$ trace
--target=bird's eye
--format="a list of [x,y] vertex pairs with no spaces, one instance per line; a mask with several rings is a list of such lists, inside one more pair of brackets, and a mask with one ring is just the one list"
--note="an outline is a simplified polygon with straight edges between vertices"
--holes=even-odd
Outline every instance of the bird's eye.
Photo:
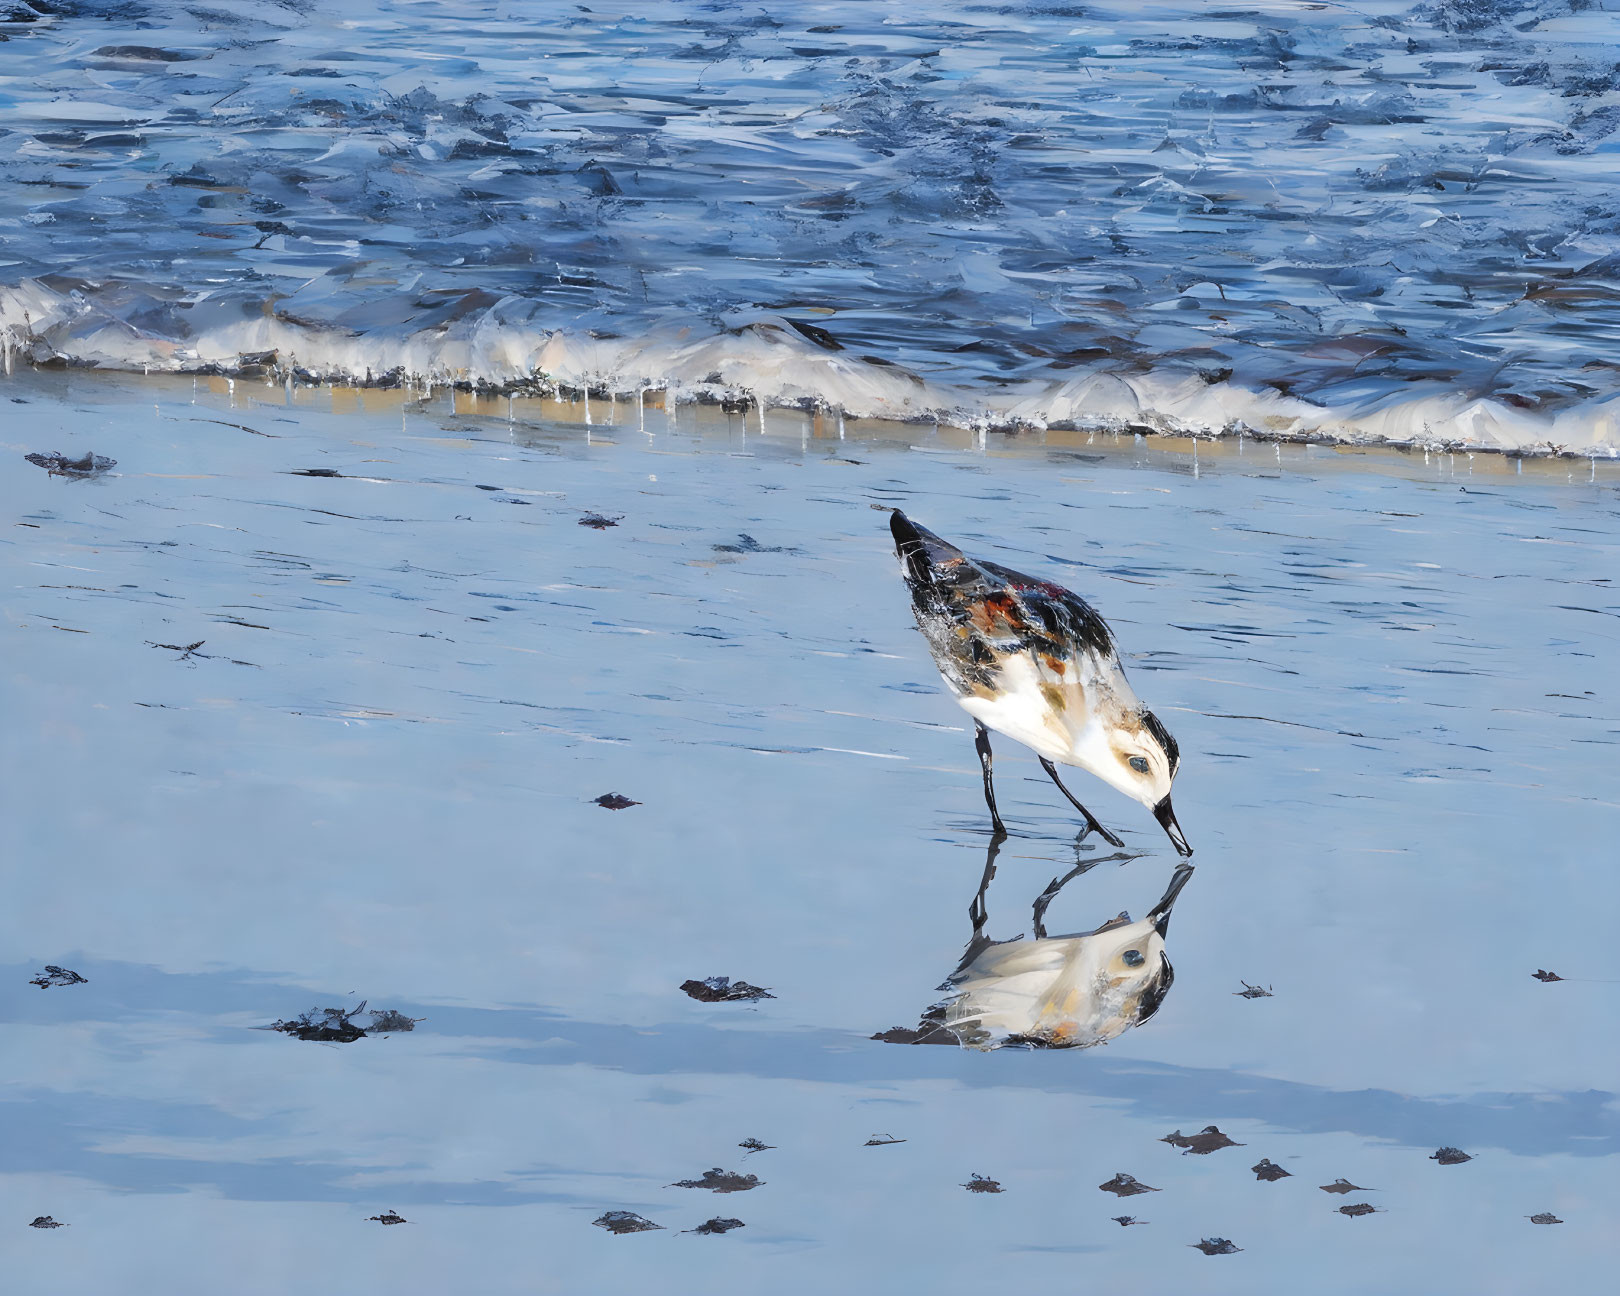
[[1131,756],[1128,761],[1129,766],[1138,773],[1145,774],[1149,772],[1149,765],[1147,760],[1140,756]]
[[1123,962],[1130,967],[1137,967],[1142,965],[1145,960],[1143,954],[1138,950],[1135,949],[1125,950],[1121,957]]

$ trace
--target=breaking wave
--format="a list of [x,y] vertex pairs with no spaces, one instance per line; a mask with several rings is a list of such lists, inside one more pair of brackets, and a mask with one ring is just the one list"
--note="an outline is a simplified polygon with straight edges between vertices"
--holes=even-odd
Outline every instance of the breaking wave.
[[284,374],[332,382],[424,382],[731,398],[1003,429],[1091,423],[1153,430],[1590,455],[1620,455],[1620,207],[1611,166],[1620,144],[1620,14],[1582,0],[1243,0],[1215,11],[1203,0],[905,4],[898,0],[728,0],[522,7],[486,0],[361,0],[321,7],[304,0],[0,0],[0,50],[29,72],[0,89],[0,329],[8,362]]
[[362,332],[289,320],[272,309],[188,301],[174,311],[174,326],[157,334],[135,326],[117,306],[151,319],[155,303],[125,284],[108,296],[29,283],[0,292],[0,331],[7,363],[72,364],[127,370],[273,375],[304,382],[440,385],[637,399],[649,389],[670,393],[677,401],[745,400],[766,406],[837,410],[851,417],[938,422],[991,430],[1088,426],[1211,437],[1226,435],[1537,455],[1620,456],[1620,395],[1544,414],[1497,400],[1462,397],[1438,383],[1394,394],[1371,385],[1359,401],[1349,396],[1330,406],[1275,391],[1258,391],[1200,372],[1089,372],[1055,381],[1030,378],[989,391],[845,349],[829,331],[793,318],[760,315],[726,326],[670,325],[633,338],[546,328],[537,304],[514,298],[399,303],[388,312],[403,322]]

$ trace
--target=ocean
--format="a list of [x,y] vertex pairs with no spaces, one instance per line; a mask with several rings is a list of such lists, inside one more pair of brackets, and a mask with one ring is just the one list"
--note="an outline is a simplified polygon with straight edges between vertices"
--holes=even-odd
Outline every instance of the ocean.
[[995,429],[1092,426],[1597,456],[1617,453],[1619,17],[1586,0],[1131,5],[827,3],[311,3],[7,0],[0,29],[0,320],[8,358],[142,370],[289,373],[325,381],[448,383],[628,396],[647,390]]

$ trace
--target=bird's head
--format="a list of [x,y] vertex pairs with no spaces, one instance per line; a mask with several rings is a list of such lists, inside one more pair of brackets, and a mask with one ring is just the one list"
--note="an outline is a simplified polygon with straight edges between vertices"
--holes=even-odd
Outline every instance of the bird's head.
[[1179,749],[1174,738],[1153,713],[1144,708],[1128,716],[1108,734],[1109,755],[1095,771],[1115,788],[1151,809],[1180,855],[1190,856],[1192,851],[1175,817],[1171,801],[1171,788],[1180,763]]

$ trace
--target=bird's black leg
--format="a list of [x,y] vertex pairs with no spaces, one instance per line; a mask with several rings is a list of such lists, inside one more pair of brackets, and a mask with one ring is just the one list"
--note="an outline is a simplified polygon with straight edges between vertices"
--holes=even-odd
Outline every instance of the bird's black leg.
[[[1052,761],[1042,756],[1040,762],[1045,771],[1070,802],[1084,817],[1090,830],[1098,832],[1107,842],[1116,847],[1122,847],[1124,842],[1103,826],[1087,808],[1077,800],[1062,782]],[[988,765],[985,775],[988,781]]]
[[976,720],[976,746],[982,766],[985,798],[992,817],[993,828],[996,833],[1005,835],[1007,831],[998,811],[993,788],[992,773],[992,757],[988,729],[981,723]]

